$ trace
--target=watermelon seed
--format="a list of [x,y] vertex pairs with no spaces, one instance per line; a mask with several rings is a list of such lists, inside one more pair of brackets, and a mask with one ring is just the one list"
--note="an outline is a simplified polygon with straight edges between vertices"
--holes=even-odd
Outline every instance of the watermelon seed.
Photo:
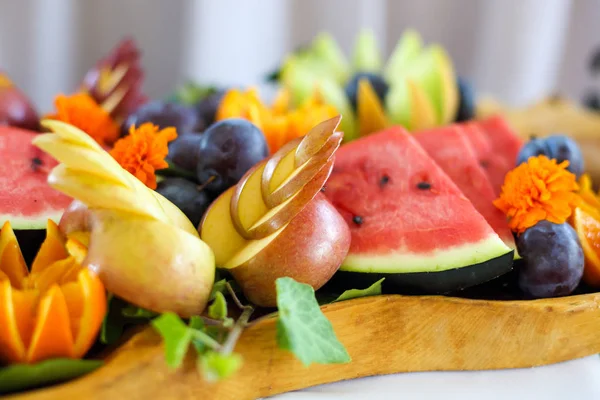
[[321,192],[325,192],[326,188],[325,190],[325,186],[323,186],[320,190]]
[[380,180],[379,185],[382,187],[386,185],[389,181],[390,180],[389,176],[385,175],[383,175]]
[[360,216],[357,215],[352,218],[354,219],[352,219],[355,224],[359,226],[363,224],[363,218]]
[[489,162],[486,160],[481,160],[480,163],[481,167],[486,168],[490,167],[489,166]]
[[420,182],[417,184],[417,188],[421,190],[426,190],[431,189],[431,184],[428,182]]

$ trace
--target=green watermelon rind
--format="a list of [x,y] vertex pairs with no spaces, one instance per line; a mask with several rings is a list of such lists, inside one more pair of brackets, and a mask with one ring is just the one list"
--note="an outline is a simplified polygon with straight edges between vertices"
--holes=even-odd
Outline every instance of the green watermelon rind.
[[494,233],[479,241],[449,248],[441,248],[432,252],[422,254],[402,252],[389,252],[385,254],[364,254],[349,253],[341,267],[341,271],[368,273],[392,273],[397,274],[406,273],[439,272],[480,264],[506,254],[513,251],[502,242],[498,235]]
[[19,215],[2,214],[0,217],[0,227],[5,223],[3,222],[9,221],[13,230],[45,230],[49,219],[58,224],[64,211],[65,210],[62,209],[58,210],[50,210],[46,212],[36,214],[27,216]]

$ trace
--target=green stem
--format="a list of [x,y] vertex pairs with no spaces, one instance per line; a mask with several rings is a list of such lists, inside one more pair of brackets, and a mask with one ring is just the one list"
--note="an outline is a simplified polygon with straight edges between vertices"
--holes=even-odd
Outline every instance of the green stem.
[[223,344],[219,352],[225,355],[228,355],[232,353],[238,340],[247,324],[254,310],[252,306],[245,306],[244,310],[232,328],[226,340]]
[[216,351],[222,351],[222,350],[224,346],[204,332],[202,331],[197,330],[193,330],[193,337],[212,349]]

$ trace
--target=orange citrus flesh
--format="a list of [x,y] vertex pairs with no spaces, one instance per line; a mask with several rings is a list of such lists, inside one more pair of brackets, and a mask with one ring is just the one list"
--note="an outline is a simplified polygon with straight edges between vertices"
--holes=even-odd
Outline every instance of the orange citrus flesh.
[[12,363],[33,363],[46,359],[57,357],[65,357],[76,358],[83,357],[92,345],[99,330],[106,311],[106,292],[99,278],[81,264],[87,253],[87,248],[77,240],[66,240],[53,222],[49,221],[46,239],[42,245],[28,274],[24,260],[10,224],[5,224],[0,233],[0,361]]
[[573,224],[581,243],[585,259],[585,265],[583,277],[583,281],[589,285],[597,287],[600,286],[600,218],[588,210],[580,207],[575,209],[573,220]]

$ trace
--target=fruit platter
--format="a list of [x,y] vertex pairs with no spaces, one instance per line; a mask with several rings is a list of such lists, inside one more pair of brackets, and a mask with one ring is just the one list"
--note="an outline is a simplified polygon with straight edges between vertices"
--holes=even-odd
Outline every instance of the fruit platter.
[[[319,34],[309,45],[286,56],[278,69],[255,87],[211,87],[188,82],[166,99],[150,99],[144,93],[142,56],[134,41],[126,38],[95,64],[70,94],[57,94],[52,109],[42,115],[4,72],[0,76],[0,150],[4,161],[0,173],[0,240],[0,397],[19,399],[87,398],[186,398],[253,400],[321,384],[368,376],[417,371],[505,369],[540,366],[600,353],[600,194],[600,167],[593,151],[600,146],[600,114],[555,96],[525,109],[515,109],[477,96],[469,80],[456,76],[451,57],[441,45],[426,43],[411,29],[402,35],[390,57],[384,61],[371,31],[358,34],[352,55],[344,54],[330,34]],[[267,100],[259,89],[263,83],[276,87],[276,95]]]

